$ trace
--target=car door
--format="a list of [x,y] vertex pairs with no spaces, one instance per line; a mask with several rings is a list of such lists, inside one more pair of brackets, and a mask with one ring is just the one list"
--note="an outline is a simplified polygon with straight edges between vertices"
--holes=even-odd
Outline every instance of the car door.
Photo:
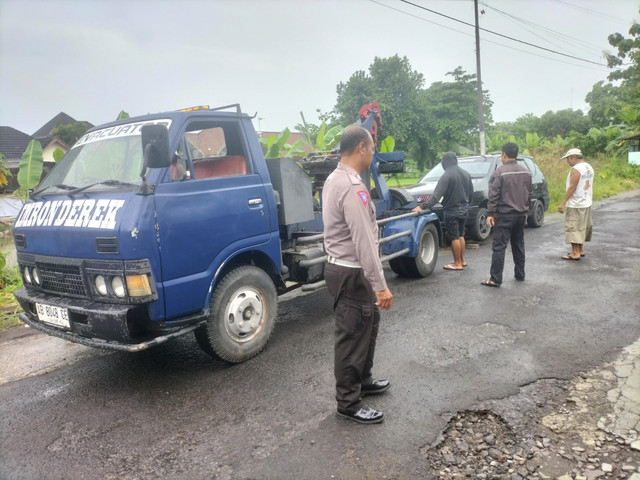
[[172,170],[180,173],[176,179],[169,168],[166,182],[159,185],[156,192],[157,228],[160,247],[166,314],[167,320],[201,310],[208,296],[211,279],[224,260],[234,253],[265,242],[270,236],[269,211],[267,207],[265,181],[258,173],[248,153],[243,131],[239,121],[212,118],[208,120],[200,118],[185,124],[175,161],[183,167]]

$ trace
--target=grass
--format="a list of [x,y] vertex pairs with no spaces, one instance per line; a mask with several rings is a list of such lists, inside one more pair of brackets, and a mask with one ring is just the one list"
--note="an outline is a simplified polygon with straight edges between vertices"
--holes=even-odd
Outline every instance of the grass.
[[[592,157],[584,159],[594,168],[595,173],[593,199],[600,199],[626,191],[640,188],[640,166],[629,165],[626,158],[616,157],[611,157],[605,154],[598,154]],[[547,178],[550,200],[549,212],[554,212],[563,199],[566,191],[566,179],[571,168],[566,161],[561,159],[564,152],[551,150],[535,155],[536,161]]]
[[17,317],[18,305],[13,296],[14,291],[22,286],[22,280],[17,266],[15,267],[5,268],[0,275],[0,298],[0,333],[12,327],[23,324]]
[[425,175],[413,175],[403,174],[401,175],[391,175],[386,178],[387,185],[391,188],[404,188],[415,184]]

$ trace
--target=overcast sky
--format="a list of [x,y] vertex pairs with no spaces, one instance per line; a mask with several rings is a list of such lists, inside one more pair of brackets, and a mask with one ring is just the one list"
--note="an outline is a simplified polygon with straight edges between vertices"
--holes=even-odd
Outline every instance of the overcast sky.
[[[444,75],[458,66],[475,73],[475,42],[473,28],[398,0],[94,0],[0,0],[0,124],[31,134],[59,112],[97,124],[114,120],[122,109],[132,116],[205,104],[214,106],[240,102],[245,113],[256,114],[255,128],[278,131],[299,123],[301,110],[309,121],[317,121],[316,110],[330,111],[336,102],[336,85],[358,70],[367,70],[375,57],[404,56],[425,78],[425,86],[450,78]],[[560,56],[484,32],[481,33],[482,77],[492,99],[494,121],[509,121],[529,112],[539,116],[549,110],[588,109],[583,99],[596,81],[605,80],[609,70],[604,66]],[[640,0],[481,0],[481,27],[530,43],[604,65],[603,50],[613,51],[606,38],[615,31],[627,36],[631,21],[639,19]],[[473,0],[411,0],[415,4],[472,24],[474,20]]]

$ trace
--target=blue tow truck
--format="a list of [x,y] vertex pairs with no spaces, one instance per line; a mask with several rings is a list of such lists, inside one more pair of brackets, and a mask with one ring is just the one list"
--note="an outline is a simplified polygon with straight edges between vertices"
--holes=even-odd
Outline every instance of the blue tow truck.
[[[52,169],[17,215],[13,230],[18,262],[24,285],[14,293],[23,311],[19,318],[34,329],[84,345],[131,352],[139,351],[193,331],[200,346],[209,354],[232,363],[243,362],[261,352],[274,329],[279,295],[299,287],[308,290],[322,287],[325,255],[322,244],[321,192],[323,181],[339,160],[339,154],[314,155],[297,161],[291,158],[265,159],[250,117],[242,112],[238,104],[214,109],[202,108],[154,114],[117,121],[90,129]],[[397,274],[422,278],[432,273],[443,237],[437,215],[412,212],[414,198],[403,190],[387,188],[383,174],[404,169],[404,154],[376,154],[369,174],[381,229],[381,255]],[[376,119],[362,115],[358,123],[368,126]]]

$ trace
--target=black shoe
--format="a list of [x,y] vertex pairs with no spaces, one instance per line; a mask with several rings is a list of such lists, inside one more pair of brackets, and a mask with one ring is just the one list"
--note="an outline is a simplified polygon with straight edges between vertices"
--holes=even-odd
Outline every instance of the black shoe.
[[378,394],[382,393],[386,391],[390,388],[390,382],[387,380],[374,380],[370,383],[361,385],[361,395]]
[[352,420],[359,423],[366,424],[376,424],[382,422],[384,416],[382,412],[365,405],[357,411],[352,413],[347,412],[343,412],[337,411],[337,416]]
[[526,279],[523,277],[515,276],[515,278],[514,276],[515,280],[519,281],[523,281]]

